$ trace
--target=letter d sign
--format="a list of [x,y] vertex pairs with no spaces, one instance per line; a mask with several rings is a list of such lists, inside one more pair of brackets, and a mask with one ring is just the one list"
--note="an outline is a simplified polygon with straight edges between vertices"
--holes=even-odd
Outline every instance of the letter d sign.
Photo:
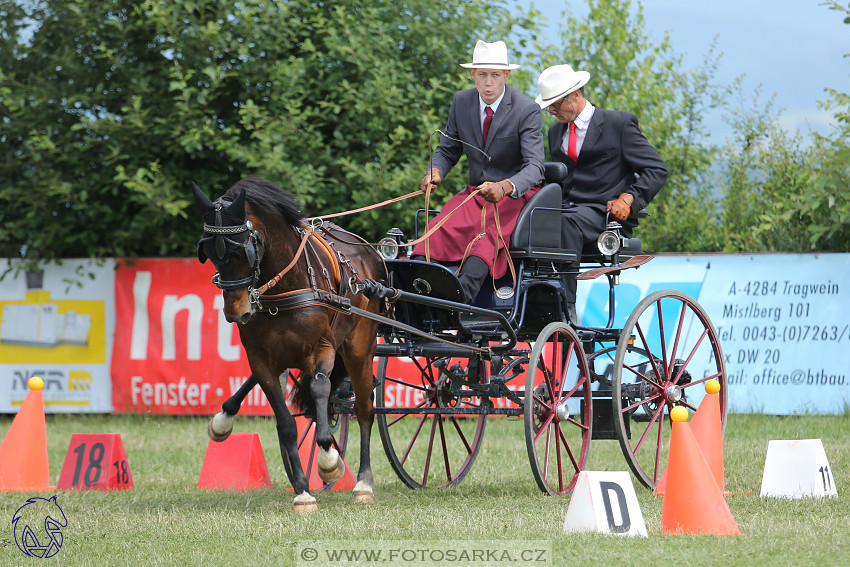
[[564,532],[584,532],[588,531],[633,536],[648,536],[644,521],[629,473],[624,471],[612,472],[590,471],[582,471],[579,475],[568,509],[564,524]]

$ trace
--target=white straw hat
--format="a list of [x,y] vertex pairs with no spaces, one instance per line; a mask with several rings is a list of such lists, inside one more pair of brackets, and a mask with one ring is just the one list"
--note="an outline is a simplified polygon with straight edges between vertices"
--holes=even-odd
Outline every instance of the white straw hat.
[[584,86],[589,81],[590,73],[583,71],[574,71],[571,66],[565,64],[550,67],[544,70],[541,74],[538,80],[538,86],[540,93],[536,98],[535,101],[542,109],[547,107],[559,99],[564,97]]
[[476,45],[473,52],[473,59],[472,63],[465,63],[459,64],[465,68],[476,68],[499,69],[513,70],[518,69],[521,65],[513,64],[508,64],[507,49],[506,44],[502,41],[498,41],[489,43],[479,40]]

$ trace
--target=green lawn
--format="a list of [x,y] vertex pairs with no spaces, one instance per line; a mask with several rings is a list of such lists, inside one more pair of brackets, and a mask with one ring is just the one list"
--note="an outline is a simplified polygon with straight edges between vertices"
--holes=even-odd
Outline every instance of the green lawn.
[[[278,450],[273,420],[265,418],[237,418],[235,431],[259,432],[275,489],[249,492],[206,491],[196,487],[207,444],[207,418],[51,415],[46,418],[51,481],[56,484],[73,433],[121,433],[136,487],[127,491],[97,492],[58,492],[58,500],[69,521],[61,551],[43,564],[80,565],[295,565],[297,542],[318,541],[320,549],[365,541],[420,542],[436,549],[495,539],[494,545],[515,548],[526,542],[541,543],[552,552],[548,565],[719,565],[850,565],[850,416],[782,416],[729,415],[724,446],[728,504],[745,537],[675,536],[660,534],[662,501],[634,482],[649,538],[628,538],[595,534],[566,534],[561,530],[570,498],[543,497],[533,480],[526,454],[522,422],[492,417],[486,430],[484,445],[470,474],[460,486],[448,489],[413,491],[404,487],[389,467],[376,429],[372,439],[376,502],[372,505],[353,505],[347,493],[318,493],[319,513],[296,516]],[[761,499],[759,493],[768,440],[822,438],[839,493],[839,498],[793,500]],[[13,515],[31,493],[0,493],[0,558],[0,565],[35,565],[39,560],[25,557],[16,546],[10,521]],[[591,443],[590,470],[628,470],[616,441],[596,440]],[[357,426],[353,424],[349,439],[348,458],[356,471]],[[0,435],[5,435],[12,417],[0,416]]]

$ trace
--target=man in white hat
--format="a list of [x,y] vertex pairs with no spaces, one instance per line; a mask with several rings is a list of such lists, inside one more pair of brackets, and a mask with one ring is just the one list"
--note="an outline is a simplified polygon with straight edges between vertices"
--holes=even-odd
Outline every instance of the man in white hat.
[[[460,65],[470,71],[476,87],[456,93],[440,144],[431,158],[428,170],[420,184],[421,188],[438,185],[465,152],[469,166],[468,187],[448,201],[431,226],[450,213],[450,218],[427,242],[415,246],[413,256],[424,256],[454,267],[459,266],[458,276],[467,302],[474,300],[488,273],[495,278],[501,277],[507,270],[508,255],[504,247],[508,241],[522,206],[540,186],[543,180],[544,147],[541,114],[538,107],[531,98],[506,85],[507,78],[519,65],[508,63],[507,48],[503,41],[489,43],[479,40],[474,48],[472,62]],[[481,191],[461,207],[457,207],[475,190]],[[494,220],[494,211],[497,207],[501,236]],[[486,219],[482,237],[482,208]]]
[[[590,79],[589,72],[573,70],[570,65],[555,65],[544,70],[537,81],[540,93],[535,102],[559,120],[547,130],[551,160],[566,163],[569,173],[563,185],[563,206],[567,209],[562,224],[562,247],[580,252],[585,244],[595,242],[606,227],[606,213],[621,223],[623,236],[630,236],[638,220],[633,216],[646,206],[665,184],[668,173],[667,166],[641,132],[636,116],[628,112],[607,110],[593,106],[584,96],[584,86]],[[574,314],[576,284],[575,273],[566,280],[568,301]]]

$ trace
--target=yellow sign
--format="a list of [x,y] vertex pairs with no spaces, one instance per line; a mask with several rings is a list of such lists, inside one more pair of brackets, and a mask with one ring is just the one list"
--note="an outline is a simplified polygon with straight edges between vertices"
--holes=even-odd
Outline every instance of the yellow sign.
[[[0,360],[4,363],[31,364],[104,364],[106,360],[106,329],[105,302],[101,300],[63,300],[51,301],[49,291],[29,291],[24,301],[14,301],[0,302]],[[70,389],[87,389],[91,383],[91,377],[71,375]]]

